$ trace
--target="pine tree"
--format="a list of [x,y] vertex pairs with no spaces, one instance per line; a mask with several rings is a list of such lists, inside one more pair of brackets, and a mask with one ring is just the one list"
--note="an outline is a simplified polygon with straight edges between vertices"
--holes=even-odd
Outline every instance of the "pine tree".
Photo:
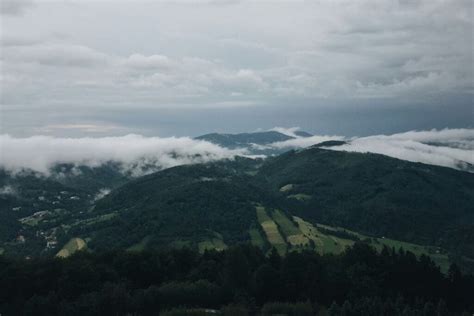
[[334,301],[331,305],[329,309],[328,310],[328,314],[331,316],[341,316],[341,309],[339,305]]

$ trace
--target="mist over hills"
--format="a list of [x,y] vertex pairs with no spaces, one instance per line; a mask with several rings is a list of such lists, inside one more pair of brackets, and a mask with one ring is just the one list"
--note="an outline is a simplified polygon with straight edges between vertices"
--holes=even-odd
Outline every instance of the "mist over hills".
[[[377,135],[365,137],[349,137],[334,135],[312,135],[294,128],[275,128],[269,131],[235,134],[223,134],[215,133],[199,136],[194,139],[187,137],[172,137],[166,138],[131,135],[117,137],[81,138],[58,138],[47,136],[34,136],[26,138],[17,138],[7,135],[0,135],[2,150],[0,157],[0,168],[15,174],[27,171],[48,175],[57,165],[66,164],[94,168],[107,163],[116,163],[123,173],[136,176],[183,164],[201,163],[239,156],[252,157],[260,157],[276,155],[291,149],[305,148],[328,141],[345,141],[337,146],[331,144],[330,149],[335,150],[378,153],[405,160],[443,166],[472,172],[474,163],[474,129],[450,129],[423,131],[414,131],[390,135]],[[34,151],[34,158],[30,153]]]
[[[315,247],[321,251],[339,251],[359,234],[375,245],[387,243],[383,238],[412,244],[404,245],[440,258],[439,264],[452,260],[468,267],[474,255],[473,242],[474,220],[473,203],[474,174],[443,167],[405,161],[378,154],[351,152],[361,139],[349,139],[340,137],[299,135],[271,131],[243,134],[209,134],[184,142],[207,149],[207,156],[202,157],[194,147],[191,156],[188,149],[172,147],[170,152],[155,148],[147,154],[159,151],[169,162],[157,164],[160,160],[147,159],[139,165],[132,159],[98,163],[85,160],[84,164],[68,163],[54,164],[46,173],[25,169],[15,173],[3,168],[0,178],[1,250],[7,254],[42,256],[54,255],[77,239],[92,251],[111,249],[153,249],[165,247],[189,247],[197,249],[224,249],[236,243],[252,243],[264,249],[277,247],[281,253],[294,249]],[[268,159],[251,151],[251,145],[268,146]],[[396,137],[397,144],[403,144],[405,135],[385,136],[388,147]],[[449,130],[427,133],[432,138],[442,139]],[[324,238],[340,238],[335,245],[329,246],[323,242]],[[463,133],[458,133],[457,143],[470,141]],[[305,149],[294,146],[324,140]],[[423,141],[429,137],[415,133],[413,138],[419,137]],[[330,231],[317,225],[329,225]],[[272,233],[268,229],[273,226],[276,231]],[[318,235],[312,235],[311,231],[319,231]],[[347,229],[340,232],[337,227]]]

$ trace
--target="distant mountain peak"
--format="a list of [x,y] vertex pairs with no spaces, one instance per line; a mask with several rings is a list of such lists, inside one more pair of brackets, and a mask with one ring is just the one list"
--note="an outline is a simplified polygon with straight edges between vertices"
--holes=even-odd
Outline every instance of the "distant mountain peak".
[[294,134],[300,137],[309,137],[314,136],[314,135],[304,131],[298,131],[294,132]]
[[231,148],[235,148],[244,147],[249,148],[253,145],[260,145],[262,146],[271,144],[276,142],[280,142],[289,140],[294,139],[298,137],[308,137],[312,136],[311,134],[303,131],[298,131],[294,133],[297,137],[292,136],[278,131],[258,131],[260,132],[240,133],[233,134],[225,133],[211,133],[199,136],[194,139],[208,141],[223,147]]

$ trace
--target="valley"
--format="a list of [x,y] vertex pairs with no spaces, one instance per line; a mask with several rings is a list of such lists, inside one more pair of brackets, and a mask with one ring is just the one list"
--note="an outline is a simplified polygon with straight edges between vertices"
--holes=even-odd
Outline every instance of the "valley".
[[417,255],[429,255],[445,272],[450,262],[456,262],[469,270],[474,255],[470,239],[452,241],[458,230],[465,229],[473,222],[474,215],[470,207],[474,194],[466,189],[474,183],[472,174],[451,169],[408,162],[379,155],[339,152],[323,149],[319,145],[303,150],[294,150],[264,160],[239,157],[210,163],[180,166],[138,177],[124,176],[116,165],[110,164],[97,168],[82,168],[81,173],[60,178],[2,174],[2,184],[18,191],[16,195],[3,195],[0,205],[5,226],[2,230],[1,248],[4,255],[28,257],[45,256],[68,256],[79,249],[98,251],[109,249],[127,249],[132,252],[152,249],[189,247],[202,253],[207,250],[223,250],[235,244],[250,243],[268,253],[274,247],[281,256],[292,251],[312,250],[322,254],[339,254],[356,242],[365,242],[380,251],[385,247],[409,251]]

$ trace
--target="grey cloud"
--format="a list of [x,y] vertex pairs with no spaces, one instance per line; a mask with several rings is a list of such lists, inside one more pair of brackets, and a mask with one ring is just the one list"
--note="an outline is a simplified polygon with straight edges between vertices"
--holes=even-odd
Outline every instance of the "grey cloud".
[[[217,95],[234,97],[243,94],[255,94],[269,87],[260,74],[252,69],[231,69],[222,64],[195,57],[172,58],[164,55],[149,55],[133,54],[127,57],[113,56],[87,47],[58,42],[6,47],[3,61],[4,71],[1,78],[4,87],[2,100],[6,104],[25,103],[27,92],[47,97],[45,102],[50,106],[55,102],[69,102],[74,101],[85,106],[104,102],[118,106],[120,102],[141,103],[146,99],[158,101],[171,100],[175,102],[184,99],[204,97],[211,97]],[[249,100],[235,100],[227,98],[221,101],[210,103],[228,105],[249,102]],[[30,100],[37,106],[42,105],[41,97]],[[75,67],[73,71],[62,71],[61,67]],[[54,90],[57,95],[46,94],[50,90]],[[86,89],[90,93],[86,95],[82,94]],[[23,97],[17,93],[21,90]]]
[[33,1],[31,0],[2,0],[0,3],[0,11],[2,15],[9,15],[13,16],[22,15],[25,11],[26,10],[32,6],[33,6]]
[[[166,89],[169,97],[183,95],[221,98],[220,102],[227,102],[232,93],[247,94],[243,97],[266,99],[274,95],[283,97],[364,98],[381,98],[426,99],[445,93],[470,93],[472,89],[472,68],[464,66],[472,60],[469,43],[473,28],[467,14],[470,3],[462,1],[452,4],[442,1],[421,1],[415,6],[389,1],[381,1],[374,5],[370,0],[349,4],[321,2],[311,3],[297,3],[281,2],[271,7],[264,2],[250,3],[242,1],[231,7],[226,6],[210,8],[200,6],[194,7],[184,2],[178,5],[153,4],[157,9],[158,21],[162,11],[172,16],[179,11],[187,21],[180,24],[184,31],[177,32],[175,22],[166,15],[162,20],[163,27],[174,31],[160,35],[179,34],[175,41],[166,42],[167,47],[146,54],[130,47],[133,53],[126,56],[101,52],[84,44],[76,43],[66,45],[48,44],[17,48],[13,50],[6,49],[5,62],[9,64],[7,69],[13,77],[22,71],[14,64],[22,59],[34,60],[44,65],[100,67],[108,60],[106,72],[97,80],[120,91],[126,85],[147,89],[151,95],[156,87]],[[192,14],[196,9],[201,14],[220,17],[214,22],[205,22]],[[189,54],[177,56],[165,53],[174,47],[181,47]],[[225,17],[235,10],[249,13],[249,20],[233,14],[226,22]],[[251,18],[266,10],[270,13],[258,20]],[[93,92],[100,98],[108,92],[98,89]],[[47,95],[53,88],[47,85],[41,90]],[[23,79],[34,74],[23,69]],[[140,9],[128,2],[129,7],[140,13]],[[94,4],[90,3],[83,10],[92,10]],[[142,11],[144,21],[152,17]],[[263,28],[264,32],[249,32],[257,28]],[[155,92],[158,101],[164,91]],[[301,19],[289,19],[288,13]],[[69,76],[60,72],[54,76]],[[87,73],[83,73],[84,77],[92,77]],[[203,61],[200,66],[195,60]],[[231,36],[237,32],[239,37]]]
[[85,46],[81,45],[75,45],[60,43],[53,43],[45,42],[43,43],[33,43],[30,45],[25,44],[23,45],[11,45],[4,48],[3,58],[4,62],[9,63],[13,66],[15,62],[22,63],[35,63],[46,66],[89,67],[106,64],[110,56]]
[[[310,104],[314,108],[336,103],[347,109],[356,109],[362,104],[375,108],[388,106],[397,107],[419,104],[435,107],[444,102],[445,109],[455,106],[455,102],[467,104],[474,94],[472,60],[472,1],[376,1],[339,2],[321,1],[225,1],[226,5],[216,5],[211,1],[203,0],[197,5],[185,0],[178,3],[138,1],[70,1],[58,3],[38,0],[27,16],[2,19],[2,46],[0,82],[2,87],[0,103],[5,114],[18,110],[36,112],[39,117],[48,112],[63,113],[81,110],[91,115],[105,111],[129,109],[127,115],[141,109],[218,108],[287,104],[287,115],[295,108]],[[59,122],[49,122],[43,125],[55,125]],[[63,36],[54,36],[60,29]],[[10,122],[6,126],[16,125]]]

